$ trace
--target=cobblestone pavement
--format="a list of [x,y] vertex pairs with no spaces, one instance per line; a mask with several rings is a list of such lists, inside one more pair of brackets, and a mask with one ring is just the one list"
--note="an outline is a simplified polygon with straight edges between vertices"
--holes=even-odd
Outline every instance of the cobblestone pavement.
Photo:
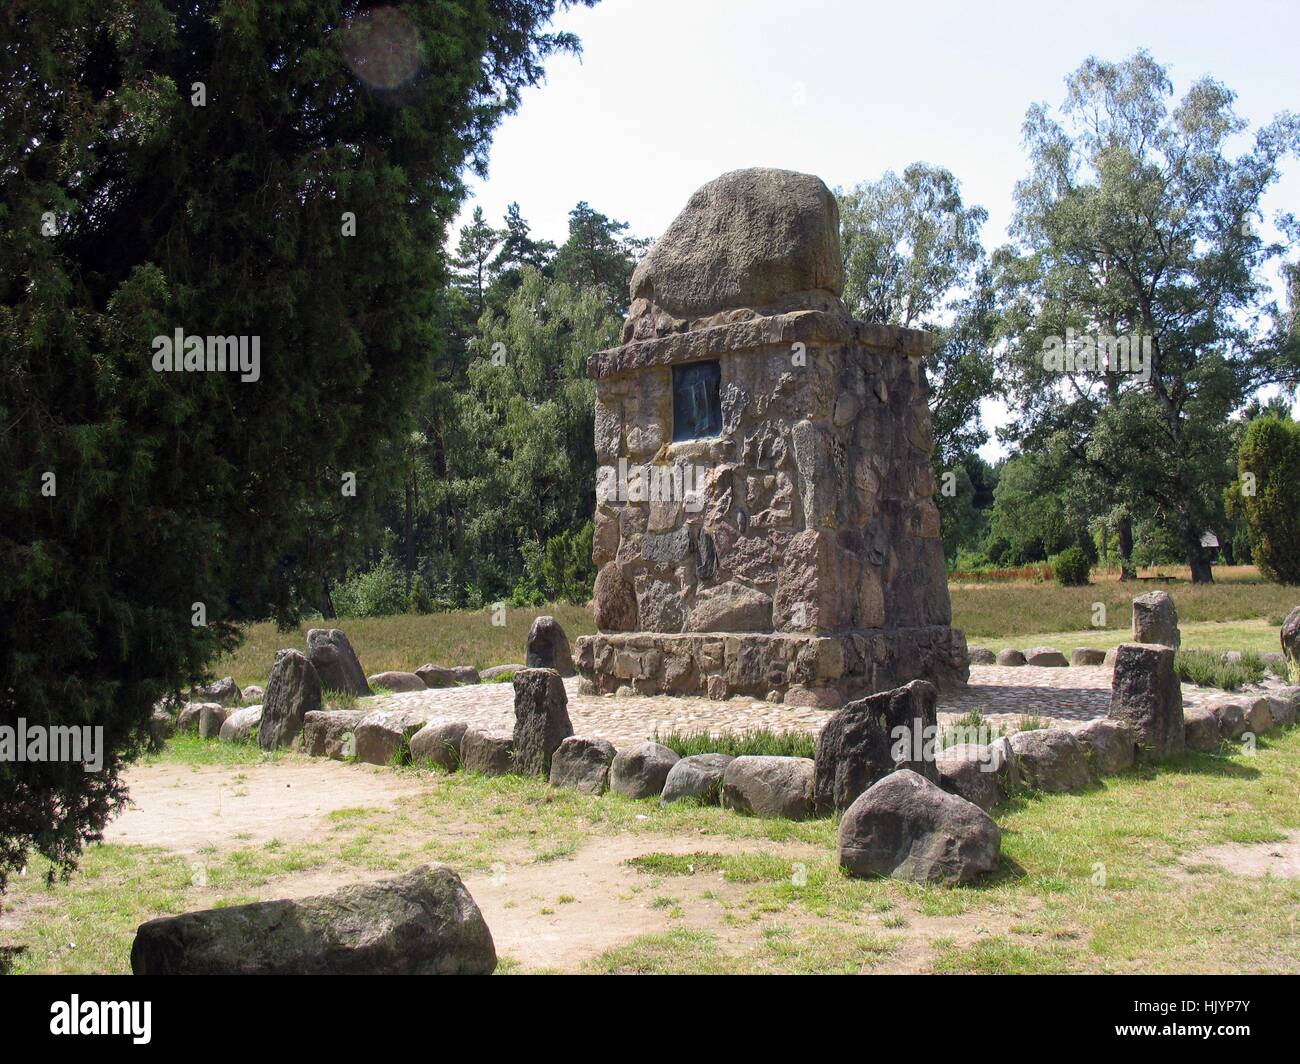
[[[575,735],[605,738],[619,746],[646,739],[656,732],[707,730],[714,733],[737,732],[760,728],[818,732],[832,711],[788,706],[740,698],[717,702],[699,698],[579,695],[576,678],[565,681]],[[1112,671],[1108,666],[1037,667],[971,666],[969,686],[962,692],[940,699],[939,716],[942,725],[974,709],[1007,731],[1015,731],[1022,716],[1035,716],[1050,724],[1065,725],[1105,715],[1109,708]],[[464,720],[481,730],[507,732],[513,728],[513,690],[508,682],[389,695],[373,701],[374,708],[415,710],[429,715]],[[1184,685],[1184,703],[1191,704],[1211,693]]]

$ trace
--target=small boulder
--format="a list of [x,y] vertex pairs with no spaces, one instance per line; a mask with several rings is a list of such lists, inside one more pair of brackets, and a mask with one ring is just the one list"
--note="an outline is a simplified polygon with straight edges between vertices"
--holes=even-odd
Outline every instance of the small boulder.
[[405,764],[410,762],[410,739],[427,723],[428,715],[419,711],[397,709],[376,711],[366,714],[356,726],[354,737],[356,759],[363,763],[378,765]]
[[241,693],[243,700],[251,704],[263,702],[265,694],[264,690],[261,686],[255,685],[250,685],[242,689]]
[[1070,730],[1083,747],[1093,774],[1100,776],[1116,775],[1132,767],[1136,757],[1136,739],[1128,726],[1121,722],[1107,718],[1097,718]]
[[416,670],[416,675],[422,680],[426,687],[434,689],[451,687],[463,684],[476,684],[480,682],[480,675],[472,666],[443,667],[432,664],[427,664]]
[[1083,666],[1104,666],[1106,656],[1104,650],[1089,648],[1075,648],[1071,655],[1071,665],[1076,667]]
[[1246,721],[1244,704],[1236,701],[1224,700],[1212,703],[1209,707],[1218,721],[1221,737],[1231,741],[1238,741],[1248,730]]
[[1062,653],[1054,648],[1045,646],[1032,648],[1024,652],[1027,665],[1039,667],[1068,667],[1069,662]]
[[724,771],[721,804],[728,808],[762,818],[778,818],[794,820],[808,819],[813,813],[814,760],[808,758],[769,756],[740,756],[731,761]]
[[542,616],[535,619],[528,634],[526,646],[526,663],[529,668],[554,669],[562,678],[576,675],[568,637],[559,623],[553,616]]
[[198,736],[203,739],[215,739],[219,737],[221,728],[230,711],[227,706],[211,703],[201,706],[198,723]]
[[996,804],[1001,796],[998,775],[1000,748],[971,744],[958,744],[940,751],[935,761],[940,786],[947,792],[958,795],[987,812]]
[[367,683],[372,690],[381,688],[396,693],[402,693],[427,690],[427,685],[419,676],[411,672],[387,671],[367,676]]
[[181,734],[197,733],[202,710],[205,705],[218,705],[214,703],[188,702],[182,705],[175,718],[175,727],[177,732]]
[[660,800],[665,804],[684,799],[694,799],[702,804],[718,805],[720,801],[724,774],[727,767],[734,759],[730,756],[716,753],[708,753],[680,758],[669,771]]
[[601,795],[608,789],[611,764],[618,753],[613,745],[604,739],[571,736],[563,740],[552,756],[549,783],[556,787],[573,787],[581,793],[592,795]]
[[1246,730],[1257,736],[1266,734],[1273,730],[1273,715],[1268,697],[1250,696],[1245,699],[1245,718]]
[[1112,694],[1109,718],[1127,723],[1133,730],[1142,757],[1157,760],[1178,754],[1184,749],[1184,731],[1181,686],[1174,668],[1175,651],[1169,646],[1125,643],[1118,647],[1112,682]]
[[853,877],[885,876],[922,883],[967,884],[996,869],[1000,852],[1000,829],[987,813],[964,798],[948,792],[906,768],[881,779],[857,799],[841,819],[838,840],[839,864]]
[[304,752],[311,756],[326,757],[335,760],[346,760],[355,755],[355,730],[368,715],[367,711],[313,711],[304,716],[303,739]]
[[300,735],[305,714],[322,708],[322,687],[314,666],[303,654],[295,649],[280,651],[270,674],[259,733],[259,745],[267,750],[288,746]]
[[425,866],[398,877],[343,888],[331,894],[296,900],[265,901],[193,912],[149,921],[139,926],[131,950],[131,971],[137,975],[255,975],[490,974],[497,964],[493,939],[477,905],[455,872],[444,866]]
[[219,737],[224,742],[247,742],[252,739],[254,731],[260,728],[263,708],[260,704],[236,710],[228,715],[220,728]]
[[1219,750],[1222,740],[1218,718],[1209,706],[1202,705],[1186,706],[1184,712],[1185,744],[1186,749],[1201,752],[1215,752]]
[[1269,700],[1273,718],[1274,726],[1279,728],[1293,726],[1300,715],[1300,686],[1291,686],[1276,689],[1269,691],[1267,696]]
[[997,654],[996,663],[1000,666],[1024,666],[1026,663],[1026,657],[1020,650],[1012,648],[1005,648]]
[[242,698],[242,693],[232,677],[227,676],[210,684],[197,688],[195,692],[196,701],[203,703],[213,703],[223,706],[237,706]]
[[561,676],[555,669],[530,667],[513,676],[515,724],[513,738],[515,772],[526,775],[536,775],[549,778],[552,756],[563,740],[573,735],[573,729],[567,710],[567,697]]
[[463,770],[494,776],[505,775],[513,771],[513,738],[510,734],[486,733],[473,728],[467,728],[461,739],[461,758]]
[[974,646],[968,648],[968,662],[973,665],[992,665],[996,663],[996,656],[992,650],[984,647]]
[[1180,636],[1177,613],[1172,596],[1166,591],[1154,591],[1132,599],[1133,643],[1160,645],[1176,648],[1180,646]]
[[1010,745],[1016,756],[1019,772],[1027,788],[1044,793],[1058,793],[1075,792],[1085,789],[1092,780],[1083,745],[1069,732],[1062,729],[1038,729],[1018,732],[1010,737]]
[[680,758],[676,752],[667,747],[652,741],[647,741],[619,751],[610,765],[610,788],[614,793],[636,799],[661,796],[668,774],[672,767]]
[[370,696],[371,692],[361,665],[344,632],[338,629],[311,629],[307,637],[307,656],[316,670],[322,687],[327,690],[362,697]]
[[468,727],[464,721],[433,720],[429,722],[410,738],[411,763],[418,765],[433,765],[448,771],[456,771],[462,764],[462,742]]

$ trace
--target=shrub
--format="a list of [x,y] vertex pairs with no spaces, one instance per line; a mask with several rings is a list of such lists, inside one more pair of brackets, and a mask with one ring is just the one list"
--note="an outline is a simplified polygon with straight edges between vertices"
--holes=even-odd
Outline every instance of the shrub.
[[1226,490],[1225,499],[1228,514],[1233,517],[1244,516],[1252,554],[1260,570],[1269,580],[1288,585],[1300,584],[1300,423],[1269,416],[1253,419],[1248,426],[1239,451],[1237,481]]
[[1085,586],[1090,582],[1091,562],[1082,547],[1074,546],[1066,549],[1051,559],[1056,581],[1059,585],[1068,587]]
[[1192,650],[1180,650],[1175,657],[1175,670],[1181,680],[1198,686],[1211,687],[1232,692],[1247,684],[1256,683],[1262,680],[1267,670],[1261,657],[1255,653],[1245,653],[1238,662],[1227,663],[1220,653]]
[[401,614],[407,610],[407,596],[403,572],[397,562],[390,556],[385,555],[372,569],[354,575],[337,587],[332,595],[337,614],[342,617],[371,617]]
[[774,732],[764,727],[739,734],[713,735],[707,731],[675,732],[654,735],[654,741],[673,750],[681,757],[707,753],[717,753],[735,757],[765,755],[813,758],[816,746],[816,735],[795,731]]

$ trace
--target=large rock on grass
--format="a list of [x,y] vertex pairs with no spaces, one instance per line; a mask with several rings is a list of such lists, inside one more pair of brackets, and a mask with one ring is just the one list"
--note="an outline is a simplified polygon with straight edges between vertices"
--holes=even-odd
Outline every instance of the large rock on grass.
[[669,771],[680,758],[676,751],[653,741],[646,741],[619,751],[611,763],[610,772],[610,788],[613,792],[631,798],[638,799],[661,796]]
[[1093,774],[1099,776],[1109,776],[1118,774],[1132,767],[1136,757],[1136,736],[1125,723],[1107,718],[1098,718],[1071,729],[1073,735],[1083,747]]
[[922,883],[968,884],[997,868],[1000,850],[1000,829],[987,813],[960,796],[951,794],[911,770],[901,770],[880,780],[857,799],[842,818],[839,831],[839,864],[851,875],[859,877],[892,877]]
[[828,719],[817,739],[815,757],[814,803],[819,813],[843,812],[862,793],[881,778],[904,766],[937,783],[938,777],[934,762],[933,742],[937,729],[936,690],[928,681],[916,680],[902,687],[851,702]]
[[410,748],[412,763],[418,765],[432,765],[448,771],[456,771],[462,765],[462,742],[468,727],[464,721],[436,720],[427,723],[410,738]]
[[370,696],[371,691],[360,663],[344,632],[338,629],[313,629],[308,632],[307,643],[307,656],[315,668],[324,689],[358,697]]
[[370,975],[491,974],[496,966],[495,946],[479,909],[455,872],[444,866],[422,867],[399,877],[348,887],[327,895],[296,900],[268,901],[199,911],[147,921],[138,928],[131,950],[131,968],[135,975]]
[[1268,692],[1267,697],[1269,701],[1274,724],[1278,728],[1289,727],[1295,724],[1300,713],[1300,686],[1291,686],[1274,689]]
[[335,760],[347,760],[355,755],[355,732],[360,723],[369,714],[365,711],[317,711],[306,714],[304,719],[303,736],[304,752],[311,756],[326,757]]
[[960,796],[987,812],[995,806],[1001,797],[1001,791],[998,771],[1000,766],[998,759],[1002,755],[1000,748],[974,744],[958,744],[940,751],[935,760],[939,784],[945,791]]
[[221,740],[227,742],[249,742],[260,727],[264,706],[255,705],[236,710],[228,715],[222,724],[219,734]]
[[553,616],[542,616],[535,619],[528,634],[526,646],[526,663],[528,668],[552,669],[562,677],[569,677],[576,674],[568,637],[559,623]]
[[1112,684],[1112,695],[1109,717],[1127,724],[1134,732],[1141,756],[1145,759],[1158,760],[1178,754],[1184,750],[1184,730],[1181,686],[1174,668],[1175,651],[1169,646],[1125,643],[1117,648]]
[[231,710],[227,706],[214,703],[209,703],[202,706],[199,714],[197,731],[200,739],[217,739],[220,734],[220,730]]
[[573,729],[567,710],[567,697],[561,675],[552,668],[526,668],[513,677],[515,723],[513,735],[515,771],[525,775],[535,775],[549,778],[552,756],[563,740],[573,735]]
[[728,808],[758,817],[803,820],[813,816],[813,793],[814,761],[808,758],[769,756],[740,756],[731,761],[724,770],[721,803]]
[[585,794],[601,796],[609,787],[610,767],[617,754],[615,747],[605,739],[572,736],[563,740],[552,756],[549,783],[556,787],[571,787]]
[[1184,711],[1185,746],[1188,750],[1213,753],[1219,750],[1222,742],[1219,720],[1210,706],[1205,705],[1187,706]]
[[376,711],[366,714],[356,726],[354,741],[356,758],[359,762],[377,765],[393,765],[410,763],[410,739],[428,722],[428,713],[419,711],[400,709]]
[[289,746],[301,734],[305,713],[321,710],[322,687],[313,664],[300,652],[290,649],[279,652],[268,681],[266,699],[263,705],[258,738],[261,748],[268,750]]
[[1154,591],[1132,599],[1133,643],[1159,645],[1178,648],[1181,640],[1176,609],[1172,596],[1166,591]]
[[1290,611],[1284,620],[1280,630],[1280,640],[1283,654],[1289,662],[1300,664],[1300,605]]
[[1010,745],[1017,759],[1017,767],[1024,785],[1033,790],[1045,793],[1077,792],[1086,788],[1091,781],[1091,774],[1083,746],[1071,733],[1063,729],[1037,729],[1018,732],[1010,737]]
[[694,800],[702,804],[717,805],[720,801],[725,771],[734,758],[730,756],[717,753],[705,753],[682,758],[673,765],[667,776],[660,800],[665,804],[686,799]]
[[505,775],[513,771],[513,737],[509,734],[483,732],[474,728],[468,728],[461,738],[461,755],[462,767],[465,771],[495,776]]

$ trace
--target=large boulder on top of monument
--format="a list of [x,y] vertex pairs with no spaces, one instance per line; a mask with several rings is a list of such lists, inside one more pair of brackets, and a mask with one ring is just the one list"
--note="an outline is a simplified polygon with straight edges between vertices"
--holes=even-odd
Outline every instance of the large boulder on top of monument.
[[725,770],[734,758],[720,753],[706,753],[683,757],[671,767],[664,786],[660,801],[665,804],[686,799],[694,799],[702,804],[719,805]]
[[1280,630],[1280,638],[1283,654],[1291,662],[1300,664],[1300,605],[1290,611],[1284,620]]
[[815,755],[814,803],[819,813],[842,812],[876,781],[904,766],[937,783],[933,744],[937,728],[936,689],[928,681],[916,680],[902,687],[853,701],[829,718],[818,737]]
[[1132,599],[1132,611],[1133,643],[1162,645],[1176,648],[1180,646],[1180,636],[1177,613],[1172,595],[1164,591],[1153,591]]
[[308,632],[307,643],[307,656],[316,670],[323,688],[328,690],[361,697],[369,696],[371,691],[360,663],[344,632],[338,629],[313,629]]
[[851,875],[858,877],[891,877],[923,883],[967,884],[996,869],[1000,851],[1000,828],[981,808],[905,768],[875,783],[851,805],[841,820],[838,841],[839,864]]
[[424,866],[398,877],[347,887],[330,894],[296,900],[276,900],[199,911],[147,921],[138,928],[131,950],[131,968],[135,975],[372,974],[490,974],[496,967],[495,943],[478,907],[454,871],[444,866]]
[[660,796],[668,775],[672,767],[681,757],[670,748],[652,741],[646,741],[619,751],[610,765],[610,789],[615,793],[636,799]]
[[601,796],[608,788],[611,765],[617,754],[615,747],[605,739],[572,736],[563,740],[552,756],[549,783],[556,787],[571,787],[585,794]]
[[1084,747],[1071,733],[1063,729],[1036,729],[1014,733],[1010,738],[1010,745],[1017,760],[1017,766],[1022,782],[1030,789],[1045,793],[1064,793],[1081,791],[1091,783],[1091,773]]
[[820,292],[838,298],[844,286],[837,202],[827,186],[815,176],[777,169],[755,168],[726,173],[698,189],[635,270],[631,282],[632,300],[644,300],[672,316],[688,320],[735,308],[776,308],[793,294]]
[[567,710],[567,697],[559,672],[549,668],[526,668],[513,676],[515,724],[513,734],[514,762],[515,771],[521,774],[549,777],[552,756],[563,740],[574,734]]
[[1168,645],[1156,645],[1125,643],[1117,648],[1112,684],[1112,695],[1109,718],[1127,723],[1135,734],[1140,754],[1143,758],[1160,759],[1182,752],[1185,747],[1181,686],[1174,668],[1175,651]]
[[526,664],[528,668],[553,669],[563,678],[576,675],[569,641],[563,628],[553,616],[542,616],[535,619],[528,634],[526,646]]
[[313,665],[300,651],[290,649],[279,652],[271,672],[263,705],[258,738],[261,748],[271,750],[291,744],[301,734],[305,713],[321,710],[321,683]]
[[772,756],[748,756],[735,757],[724,770],[721,803],[724,807],[762,818],[801,820],[810,818],[813,813],[813,793],[814,761],[808,758]]

